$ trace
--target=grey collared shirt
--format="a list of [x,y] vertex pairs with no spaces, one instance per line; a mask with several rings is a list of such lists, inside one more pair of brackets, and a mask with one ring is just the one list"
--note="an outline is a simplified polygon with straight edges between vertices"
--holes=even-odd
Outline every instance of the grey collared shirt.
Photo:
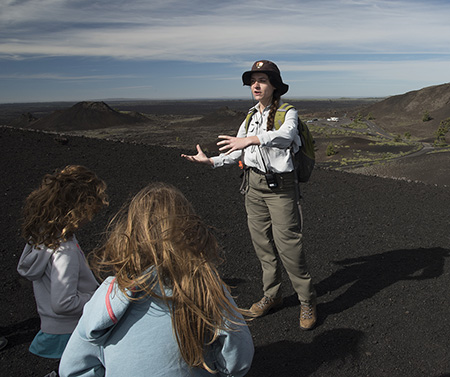
[[[262,171],[270,171],[276,173],[283,173],[292,171],[294,167],[291,156],[290,149],[292,145],[294,154],[301,144],[300,138],[297,131],[298,119],[298,113],[296,109],[290,109],[286,114],[285,121],[278,130],[274,129],[267,132],[267,120],[270,107],[266,107],[262,113],[259,110],[259,102],[254,108],[258,110],[252,117],[246,134],[244,119],[238,131],[237,137],[257,136],[260,142],[260,146],[255,145],[251,145],[241,151],[235,151],[229,154],[222,153],[218,156],[212,158],[214,163],[213,168],[234,164],[236,163],[243,157],[244,164],[249,167],[254,167]],[[280,100],[280,107],[282,103]]]

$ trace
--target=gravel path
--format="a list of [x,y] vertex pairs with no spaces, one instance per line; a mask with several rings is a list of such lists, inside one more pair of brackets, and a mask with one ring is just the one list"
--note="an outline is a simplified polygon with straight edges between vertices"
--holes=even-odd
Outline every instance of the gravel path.
[[[450,270],[448,259],[450,255],[449,220],[449,188],[317,169],[309,183],[302,186],[305,223],[304,244],[319,295],[319,324],[313,331],[303,332],[298,329],[299,304],[285,274],[283,290],[285,301],[284,307],[250,324],[256,349],[253,367],[247,376],[382,376],[437,377],[450,376],[450,312],[448,288],[450,284]],[[214,170],[189,163],[180,158],[180,150],[75,137],[70,137],[67,144],[56,141],[54,135],[34,132],[0,128],[1,172],[0,190],[2,212],[0,230],[2,236],[0,288],[0,334],[8,338],[9,344],[0,354],[0,376],[43,376],[55,367],[55,363],[33,356],[27,349],[39,326],[31,285],[19,277],[15,270],[23,245],[19,236],[18,215],[25,196],[36,187],[45,173],[68,164],[82,164],[92,169],[108,183],[111,205],[77,235],[83,250],[90,251],[99,241],[106,222],[125,200],[151,181],[159,180],[174,184],[182,190],[203,218],[217,229],[217,234],[224,251],[225,263],[220,267],[225,280],[231,285],[238,304],[246,308],[261,295],[261,275],[258,261],[253,251],[246,226],[243,198],[238,192],[240,172],[237,168]]]

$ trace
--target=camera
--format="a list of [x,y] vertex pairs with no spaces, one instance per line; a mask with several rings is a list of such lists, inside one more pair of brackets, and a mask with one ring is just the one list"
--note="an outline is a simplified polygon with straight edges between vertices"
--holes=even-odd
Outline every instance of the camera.
[[277,179],[275,174],[271,173],[266,173],[265,176],[268,186],[271,189],[277,188],[278,186],[278,184]]

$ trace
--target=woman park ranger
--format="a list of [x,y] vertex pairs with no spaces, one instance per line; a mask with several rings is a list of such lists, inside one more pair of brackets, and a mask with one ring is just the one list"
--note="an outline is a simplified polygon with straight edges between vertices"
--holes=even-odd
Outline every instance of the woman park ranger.
[[264,296],[249,309],[255,317],[263,316],[270,310],[282,305],[283,300],[280,294],[281,274],[277,253],[289,277],[301,303],[300,318],[300,328],[304,330],[312,329],[316,322],[316,295],[308,269],[302,244],[301,221],[296,198],[297,193],[295,179],[294,164],[291,153],[292,146],[294,154],[302,144],[297,132],[298,116],[296,108],[287,111],[282,125],[278,128],[274,126],[275,114],[282,104],[281,96],[288,91],[288,85],[283,83],[279,69],[272,61],[261,60],[254,63],[250,71],[244,72],[242,76],[243,84],[250,86],[253,97],[258,102],[250,111],[254,113],[249,122],[243,121],[236,136],[220,135],[218,144],[222,153],[215,157],[207,157],[198,144],[196,155],[181,155],[188,160],[208,165],[214,168],[237,163],[242,160],[245,167],[244,193],[249,230],[254,247],[262,268]]

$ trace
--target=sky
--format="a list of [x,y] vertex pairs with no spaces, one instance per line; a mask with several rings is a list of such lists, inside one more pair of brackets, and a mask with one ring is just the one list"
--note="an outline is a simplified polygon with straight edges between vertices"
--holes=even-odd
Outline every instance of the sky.
[[449,82],[450,62],[450,0],[286,0],[279,2],[272,0],[46,0],[0,0],[0,103],[98,100],[119,99],[208,99],[251,98],[250,88],[242,86],[241,74],[249,69],[256,60],[266,59],[275,62],[281,70],[283,81],[291,86],[285,98],[387,97]]

